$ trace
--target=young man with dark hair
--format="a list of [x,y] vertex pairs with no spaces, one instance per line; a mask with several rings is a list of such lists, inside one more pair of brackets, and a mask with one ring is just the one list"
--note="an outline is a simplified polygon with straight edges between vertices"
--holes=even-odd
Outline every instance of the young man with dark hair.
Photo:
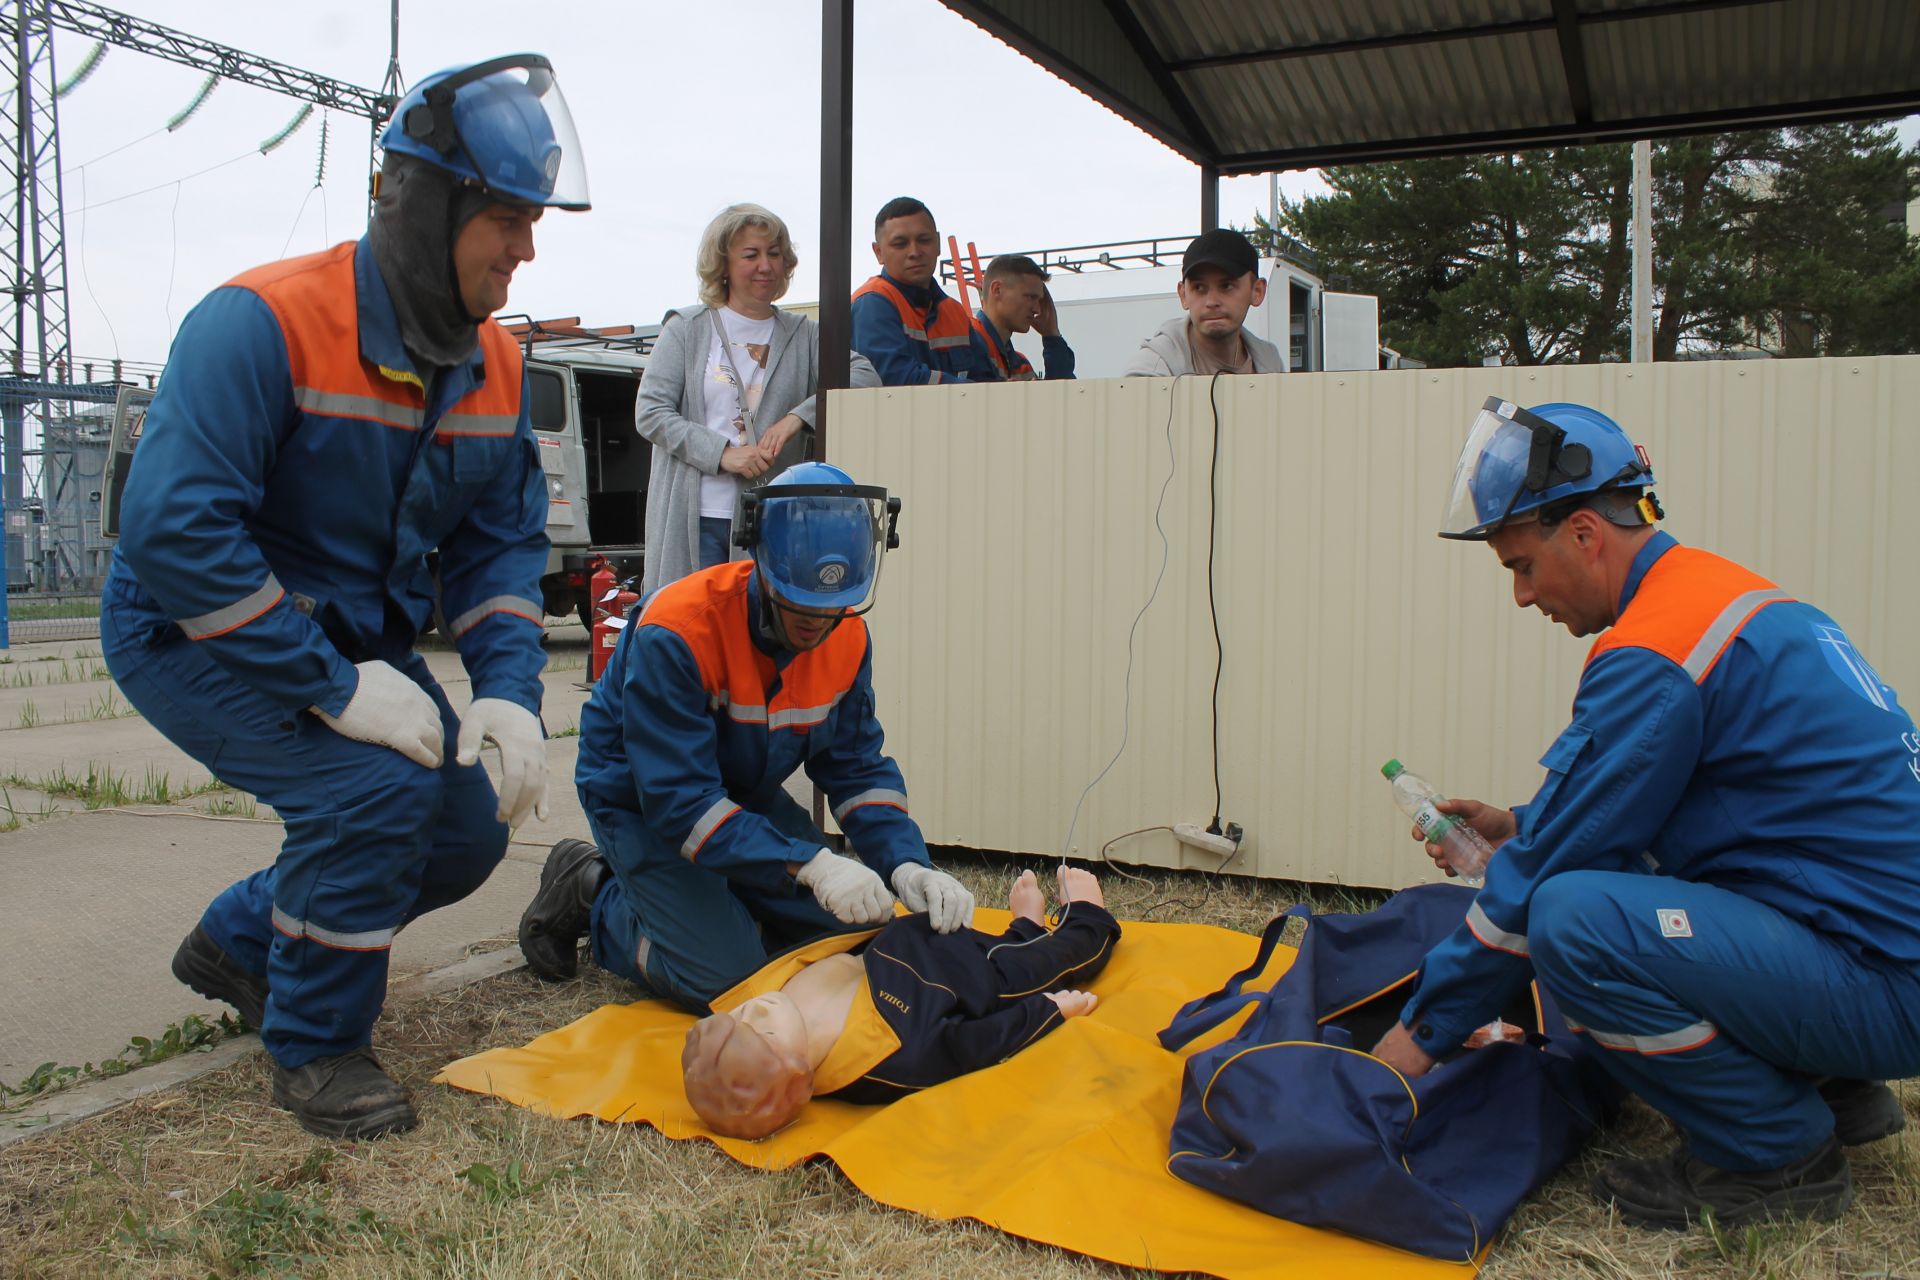
[[1169,321],[1144,341],[1124,370],[1124,376],[1173,376],[1218,373],[1283,373],[1288,367],[1278,347],[1244,330],[1245,315],[1264,300],[1267,284],[1258,277],[1258,255],[1246,237],[1234,231],[1215,228],[1193,239],[1184,256],[1178,294],[1186,314]]
[[939,236],[932,214],[920,200],[902,196],[888,201],[876,215],[874,253],[883,270],[855,290],[851,311],[852,345],[877,368],[884,386],[914,386],[960,381],[993,381],[999,377],[985,339],[975,332],[963,306],[934,283],[939,256]]
[[1031,362],[1012,345],[1011,336],[1038,328],[1042,338],[1046,380],[1074,379],[1075,354],[1060,334],[1056,309],[1047,287],[1048,275],[1030,256],[1004,254],[993,259],[985,270],[982,285],[982,305],[973,318],[973,328],[986,345],[1001,378],[1011,381],[1028,381],[1037,378]]

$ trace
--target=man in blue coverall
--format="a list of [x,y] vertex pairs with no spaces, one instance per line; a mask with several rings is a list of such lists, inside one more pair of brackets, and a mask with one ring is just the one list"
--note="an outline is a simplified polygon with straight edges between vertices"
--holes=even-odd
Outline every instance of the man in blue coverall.
[[[185,320],[151,409],[128,483],[102,609],[102,649],[116,682],[151,724],[227,782],[255,793],[285,821],[277,862],[230,887],[212,903],[172,960],[174,975],[205,996],[230,1003],[258,1028],[273,1060],[272,1098],[310,1132],[334,1138],[369,1138],[417,1124],[410,1097],[370,1052],[394,933],[413,918],[471,894],[503,857],[509,828],[546,809],[545,740],[540,718],[547,494],[528,415],[519,348],[490,316],[503,305],[516,267],[533,257],[533,225],[546,207],[587,208],[584,168],[567,109],[546,59],[526,54],[441,73],[423,81],[399,103],[389,128],[376,210],[365,240],[249,271],[208,296]],[[435,587],[426,556],[437,548],[445,626],[473,683],[472,705],[458,718],[413,645],[432,617]],[[484,741],[498,747],[503,777],[497,794],[477,759]]]
[[985,338],[975,331],[965,308],[934,282],[940,256],[939,233],[928,207],[913,197],[897,197],[887,202],[876,215],[873,251],[883,270],[854,291],[851,308],[851,345],[873,364],[885,386],[916,386],[965,381],[998,381],[1001,377]]
[[1511,811],[1465,800],[1447,804],[1499,849],[1462,927],[1428,955],[1400,1021],[1374,1052],[1408,1076],[1426,1072],[1535,975],[1624,1086],[1675,1121],[1685,1141],[1662,1157],[1614,1161],[1596,1179],[1596,1192],[1634,1224],[1679,1228],[1709,1210],[1722,1226],[1789,1214],[1836,1218],[1852,1200],[1851,1170],[1841,1148],[1888,1136],[1905,1125],[1899,1101],[1881,1081],[1920,1073],[1920,755],[1914,722],[1834,620],[1746,569],[1657,532],[1652,467],[1610,417],[1576,404],[1527,408],[1489,399],[1461,456],[1442,537],[1487,541],[1513,576],[1516,605],[1537,607],[1576,636],[1597,635],[1574,700],[1573,721],[1540,759],[1548,774],[1530,803]]
[[[662,587],[641,602],[582,713],[576,784],[598,847],[570,839],[555,845],[520,927],[521,947],[535,973],[552,981],[573,976],[583,932],[600,966],[698,1013],[788,945],[891,918],[895,895],[946,934],[969,925],[974,898],[954,877],[934,869],[874,712],[871,644],[861,613],[872,605],[884,550],[896,543],[897,501],[828,464],[803,462],[743,499],[735,536],[753,558],[712,567]],[[801,767],[824,791],[858,858],[835,854],[783,784]]]

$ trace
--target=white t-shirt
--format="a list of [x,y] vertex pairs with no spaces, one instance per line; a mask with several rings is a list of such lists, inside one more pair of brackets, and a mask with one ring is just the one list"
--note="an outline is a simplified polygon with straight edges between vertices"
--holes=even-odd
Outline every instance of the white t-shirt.
[[[764,387],[765,367],[775,326],[774,316],[756,321],[725,307],[713,312],[723,323],[730,349],[723,355],[721,343],[709,321],[705,325],[710,340],[705,372],[705,426],[733,446],[751,443],[743,434],[742,413],[756,408]],[[737,476],[724,471],[702,477],[700,515],[732,519],[741,485]],[[736,391],[726,355],[747,385]]]

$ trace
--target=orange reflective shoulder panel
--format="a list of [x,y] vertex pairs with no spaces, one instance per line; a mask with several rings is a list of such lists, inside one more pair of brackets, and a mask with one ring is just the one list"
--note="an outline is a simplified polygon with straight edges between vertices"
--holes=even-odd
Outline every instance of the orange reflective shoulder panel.
[[1649,568],[1622,618],[1594,642],[1586,662],[1612,650],[1633,647],[1655,652],[1686,668],[1696,681],[1701,680],[1750,617],[1766,604],[1791,599],[1770,581],[1737,564],[1699,549],[1675,546]]

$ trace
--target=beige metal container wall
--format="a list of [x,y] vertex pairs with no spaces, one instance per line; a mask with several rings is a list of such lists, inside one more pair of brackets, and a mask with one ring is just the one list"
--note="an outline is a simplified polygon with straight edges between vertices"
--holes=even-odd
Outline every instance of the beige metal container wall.
[[[1914,494],[1920,493],[1920,357],[1361,373],[1049,383],[835,392],[830,456],[862,481],[884,484],[904,499],[903,548],[889,556],[873,625],[879,712],[907,778],[913,812],[934,843],[1057,856],[1079,796],[1128,734],[1125,753],[1088,797],[1067,852],[1091,859],[1117,834],[1154,824],[1205,823],[1213,813],[1212,692],[1216,654],[1206,592],[1214,393],[1220,418],[1215,571],[1224,670],[1218,699],[1222,814],[1247,830],[1232,872],[1373,886],[1405,885],[1429,874],[1376,770],[1395,755],[1450,794],[1522,802],[1539,782],[1538,757],[1565,722],[1588,643],[1513,604],[1510,578],[1487,549],[1433,536],[1466,427],[1484,397],[1589,403],[1614,415],[1651,451],[1674,536],[1741,561],[1830,612],[1912,708],[1920,704],[1920,573],[1915,573]],[[1212,869],[1219,861],[1155,831],[1114,845],[1117,861]],[[1125,691],[1129,626],[1152,590],[1162,555],[1153,512],[1173,461],[1161,518],[1169,548],[1165,579],[1137,634],[1130,695]]]

